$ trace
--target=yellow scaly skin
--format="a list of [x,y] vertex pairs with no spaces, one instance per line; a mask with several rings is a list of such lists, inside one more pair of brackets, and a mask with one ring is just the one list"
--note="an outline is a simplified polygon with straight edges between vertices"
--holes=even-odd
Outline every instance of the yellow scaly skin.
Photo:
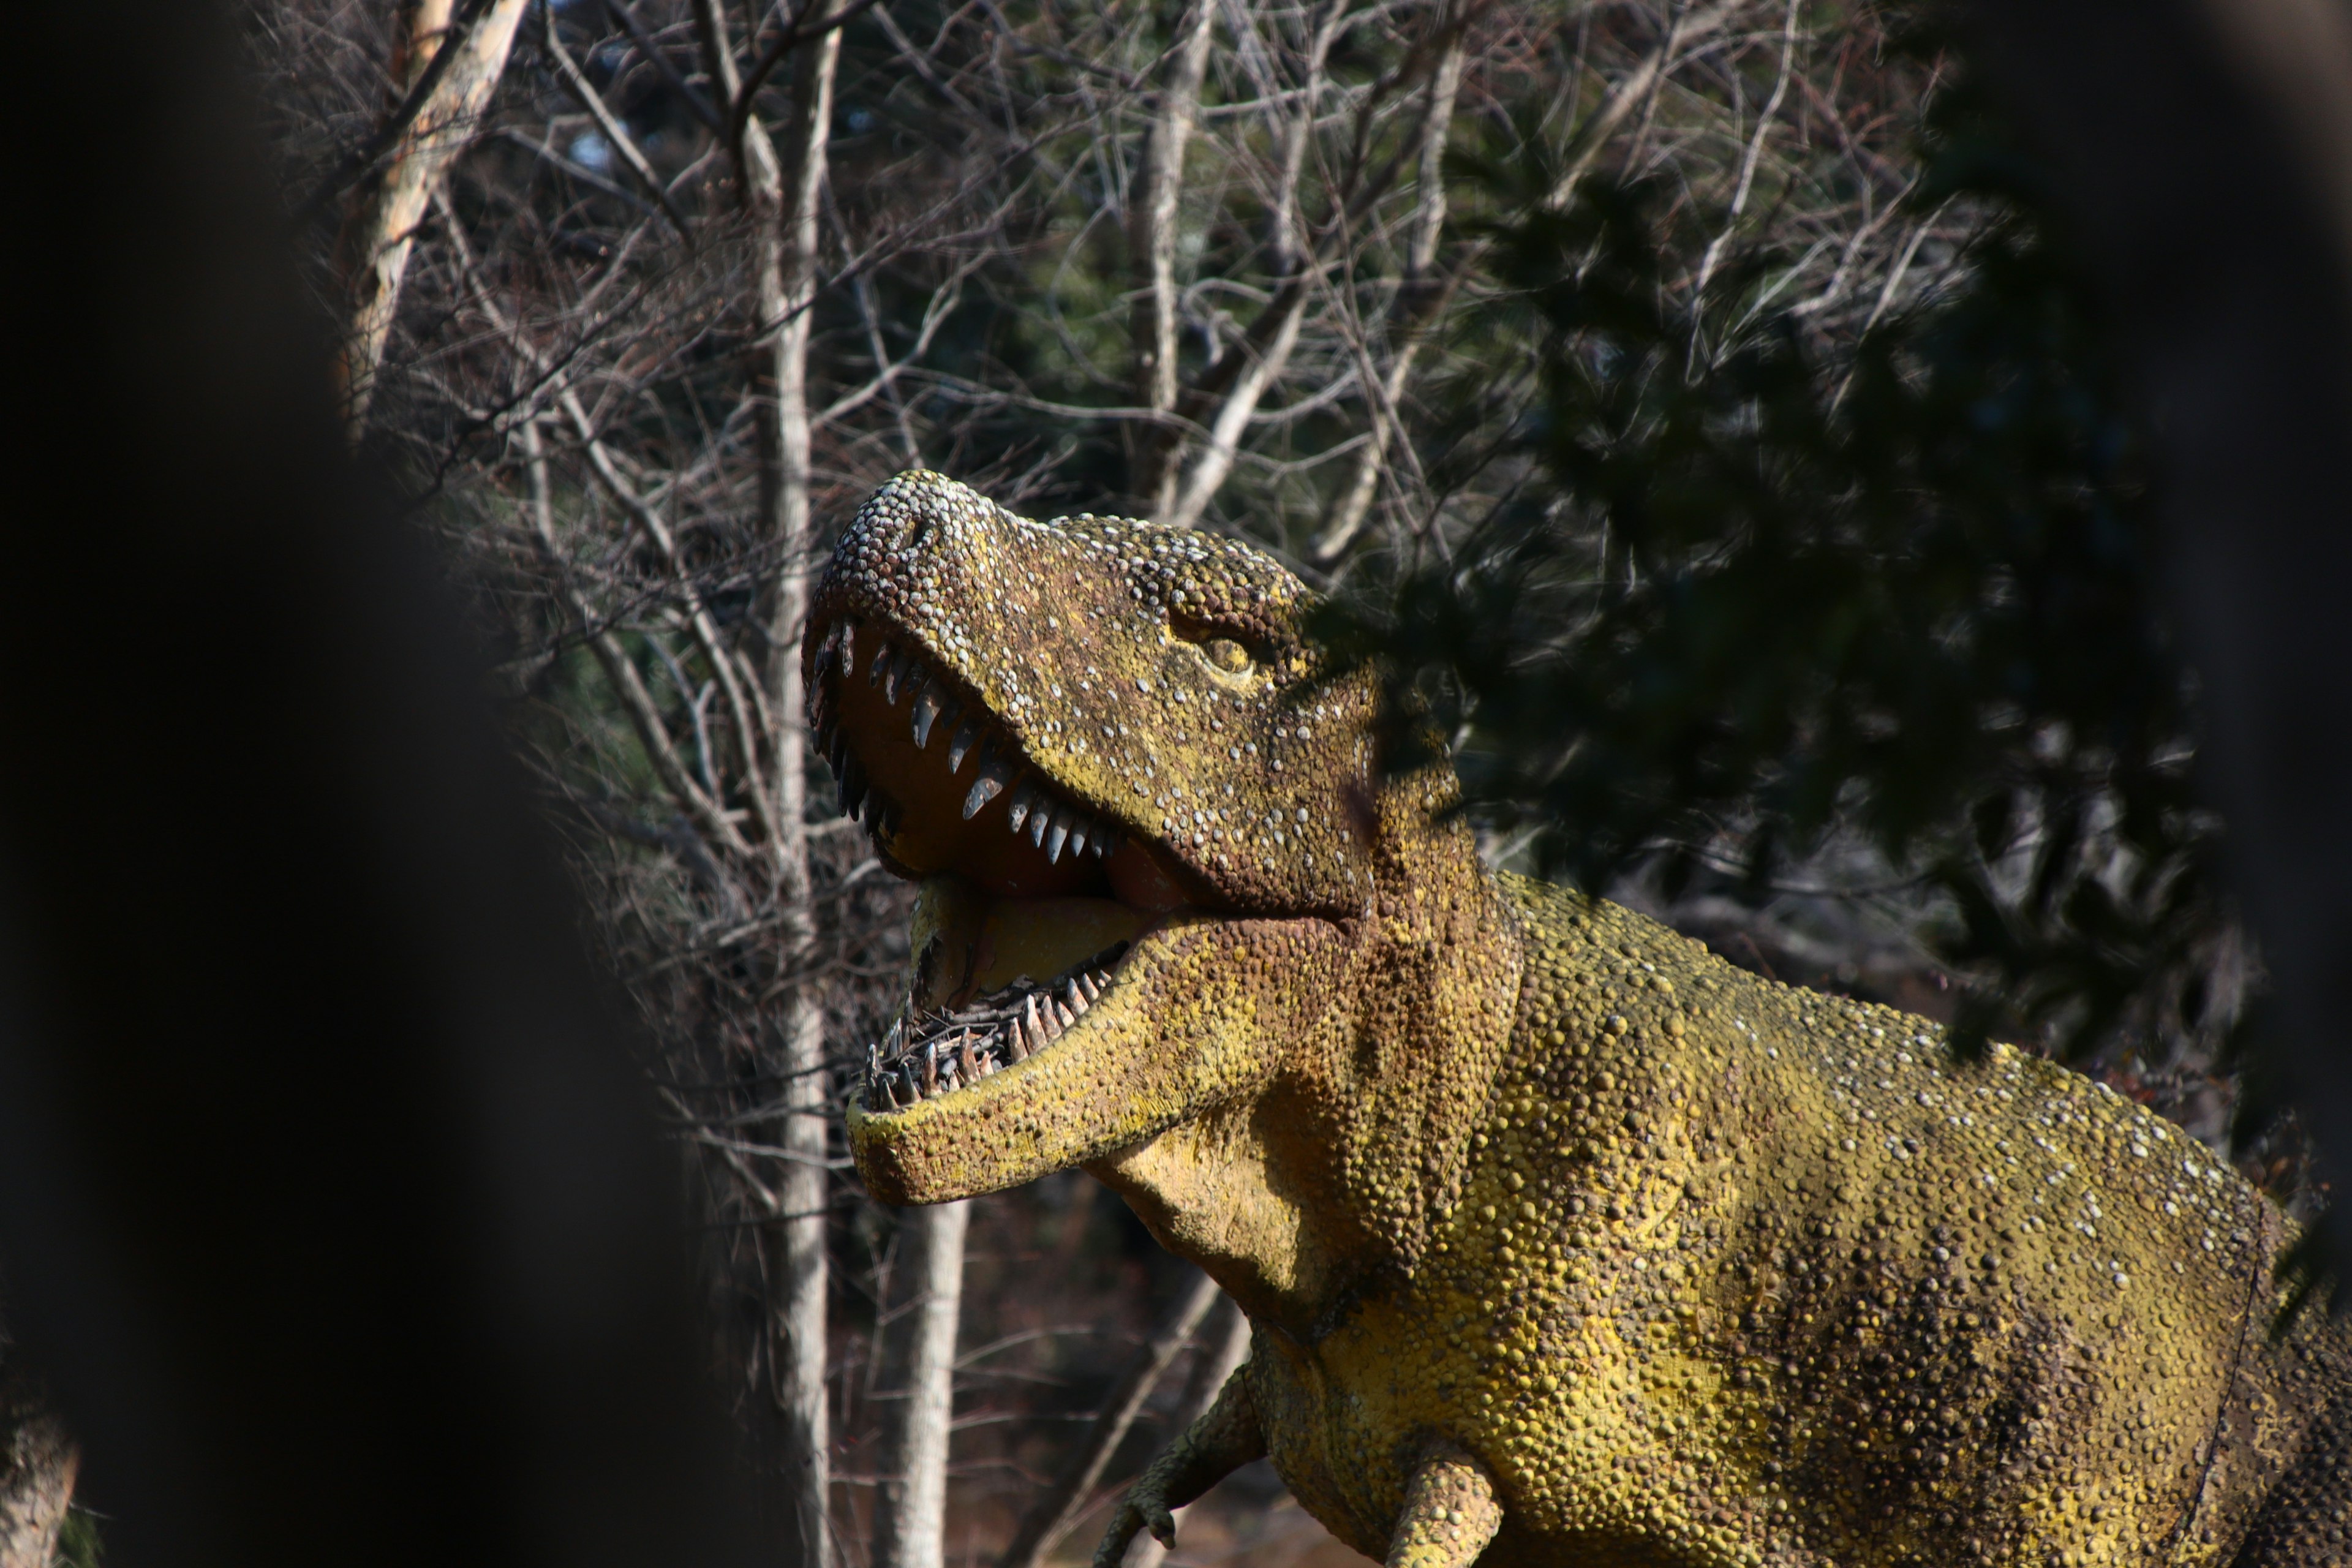
[[[1092,518],[1031,523],[939,475],[914,471],[877,491],[845,533],[819,595],[804,654],[816,726],[869,765],[878,847],[894,870],[926,878],[912,1003],[942,994],[937,956],[1031,922],[1047,952],[1060,905],[1003,896],[1067,893],[1142,931],[1095,1006],[1027,1059],[906,1107],[853,1105],[849,1138],[868,1186],[890,1203],[945,1202],[1082,1165],[1118,1190],[1165,1245],[1205,1268],[1250,1315],[1254,1351],[1209,1415],[1156,1461],[1119,1510],[1098,1563],[1238,1465],[1266,1453],[1306,1508],[1344,1542],[1398,1565],[1516,1564],[2311,1564],[2352,1562],[2352,1350],[2344,1329],[2306,1320],[2273,1341],[2274,1265],[2291,1229],[2262,1196],[2171,1124],[2076,1075],[2004,1047],[1961,1066],[1919,1017],[1763,982],[1626,910],[1485,868],[1457,820],[1450,768],[1381,782],[1366,737],[1367,687],[1323,683],[1299,630],[1307,591],[1265,554],[1207,534]],[[997,797],[960,827],[925,795],[931,750],[887,751],[908,700],[858,694],[880,643],[918,654],[923,679],[995,726],[1000,767],[1125,837],[1103,875],[1003,860]],[[853,626],[847,673],[831,638]]]

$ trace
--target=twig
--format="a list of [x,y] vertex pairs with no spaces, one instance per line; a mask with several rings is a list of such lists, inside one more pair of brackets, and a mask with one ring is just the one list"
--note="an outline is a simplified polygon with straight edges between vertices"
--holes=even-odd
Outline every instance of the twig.
[[1161,1377],[1189,1341],[1221,1293],[1213,1280],[1202,1274],[1173,1309],[1150,1341],[1140,1347],[1086,1436],[1048,1490],[1034,1503],[998,1563],[998,1568],[1039,1568],[1051,1550],[1079,1515],[1081,1503],[1094,1490],[1108,1463]]
[[873,5],[877,0],[856,0],[822,18],[814,26],[803,26],[810,11],[822,8],[822,0],[807,0],[731,93],[734,101],[727,134],[730,145],[740,141],[753,111],[753,101],[767,79],[795,47],[838,29]]
[[555,21],[552,4],[541,6],[543,45],[572,94],[590,113],[608,142],[650,193],[680,237],[691,240],[688,221],[672,201],[671,195],[637,145],[562,44]]
[[714,132],[724,133],[725,121],[700,92],[697,91],[654,41],[632,10],[623,0],[606,0],[606,11],[617,17],[641,54],[651,62],[704,126]]

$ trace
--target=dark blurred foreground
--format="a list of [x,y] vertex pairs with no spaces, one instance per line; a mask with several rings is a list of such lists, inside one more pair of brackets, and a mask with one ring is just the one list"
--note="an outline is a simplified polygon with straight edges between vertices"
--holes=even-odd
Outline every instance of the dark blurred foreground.
[[[22,54],[48,64],[13,96],[8,298],[22,414],[9,424],[16,594],[1,625],[0,766],[0,1229],[13,1326],[71,1418],[120,1562],[725,1562],[746,1558],[712,1405],[700,1386],[667,1179],[612,1022],[425,550],[373,510],[338,455],[317,342],[293,300],[213,16],[155,5],[26,13]],[[2242,5],[2226,48],[2203,7],[2003,4],[1979,9],[1980,58],[2053,153],[2144,368],[2166,457],[2177,584],[2211,699],[2210,774],[2281,1003],[2284,1061],[2322,1143],[2352,1148],[2343,1026],[2352,997],[2352,542],[2341,522],[2352,426],[2352,209],[2342,174],[2352,60],[2326,12],[2300,43],[2260,33],[2286,6]]]
[[2342,1179],[2352,1143],[2352,534],[2345,523],[2352,459],[2352,11],[2282,0],[2179,0],[2151,6],[2110,0],[1979,0],[1971,26],[1977,58],[2055,169],[2075,236],[2097,271],[2136,362],[2159,446],[2170,584],[2205,695],[2204,780],[2230,826],[2225,854],[2270,967],[2277,1022],[2265,1051],[2335,1176],[2331,1229],[2339,1282],[2352,1273],[2352,1212]]
[[11,599],[0,643],[0,1226],[11,1326],[85,1447],[84,1482],[120,1563],[721,1563],[742,1560],[716,1403],[703,1387],[667,1171],[605,996],[583,958],[571,902],[478,691],[477,667],[423,542],[380,513],[341,458],[325,393],[323,344],[296,297],[275,195],[262,189],[222,18],[211,5],[42,6],[17,18],[18,47],[47,64],[9,98],[12,139],[40,153],[10,164],[7,304],[19,413],[9,421]]

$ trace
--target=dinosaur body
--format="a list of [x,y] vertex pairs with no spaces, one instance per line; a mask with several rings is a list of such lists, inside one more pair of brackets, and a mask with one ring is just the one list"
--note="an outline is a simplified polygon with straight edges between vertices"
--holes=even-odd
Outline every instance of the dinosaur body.
[[933,474],[886,486],[845,534],[807,637],[812,714],[888,864],[921,879],[908,1013],[876,1053],[850,1128],[861,1171],[887,1200],[940,1202],[1083,1164],[1118,1190],[1167,1246],[1207,1268],[1252,1318],[1253,1353],[1210,1414],[1149,1469],[1115,1521],[1102,1561],[1237,1465],[1266,1454],[1306,1508],[1344,1541],[1393,1564],[2239,1563],[2252,1568],[2352,1561],[2352,1354],[2342,1329],[2309,1321],[2274,1340],[2273,1264],[2291,1237],[2267,1202],[2172,1125],[2081,1078],[2005,1048],[1963,1066],[1923,1019],[1765,983],[1626,910],[1485,869],[1449,807],[1456,786],[1443,765],[1383,781],[1369,750],[1370,691],[1320,676],[1298,629],[1305,591],[1272,561],[1234,542],[1133,521],[1027,522]]

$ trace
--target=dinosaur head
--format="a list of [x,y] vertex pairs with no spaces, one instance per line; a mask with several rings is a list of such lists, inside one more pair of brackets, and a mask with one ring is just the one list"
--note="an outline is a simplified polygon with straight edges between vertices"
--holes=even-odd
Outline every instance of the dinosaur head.
[[1281,1050],[1330,1008],[1348,925],[1366,910],[1373,885],[1368,687],[1323,681],[1299,630],[1309,595],[1294,576],[1259,551],[1202,532],[1119,519],[1024,520],[936,473],[908,471],[877,491],[845,531],[813,606],[803,650],[813,727],[887,868],[920,883],[906,1007],[870,1057],[850,1113],[851,1142],[864,1178],[886,1200],[932,1203],[1005,1187],[1141,1142],[1264,1081]]

